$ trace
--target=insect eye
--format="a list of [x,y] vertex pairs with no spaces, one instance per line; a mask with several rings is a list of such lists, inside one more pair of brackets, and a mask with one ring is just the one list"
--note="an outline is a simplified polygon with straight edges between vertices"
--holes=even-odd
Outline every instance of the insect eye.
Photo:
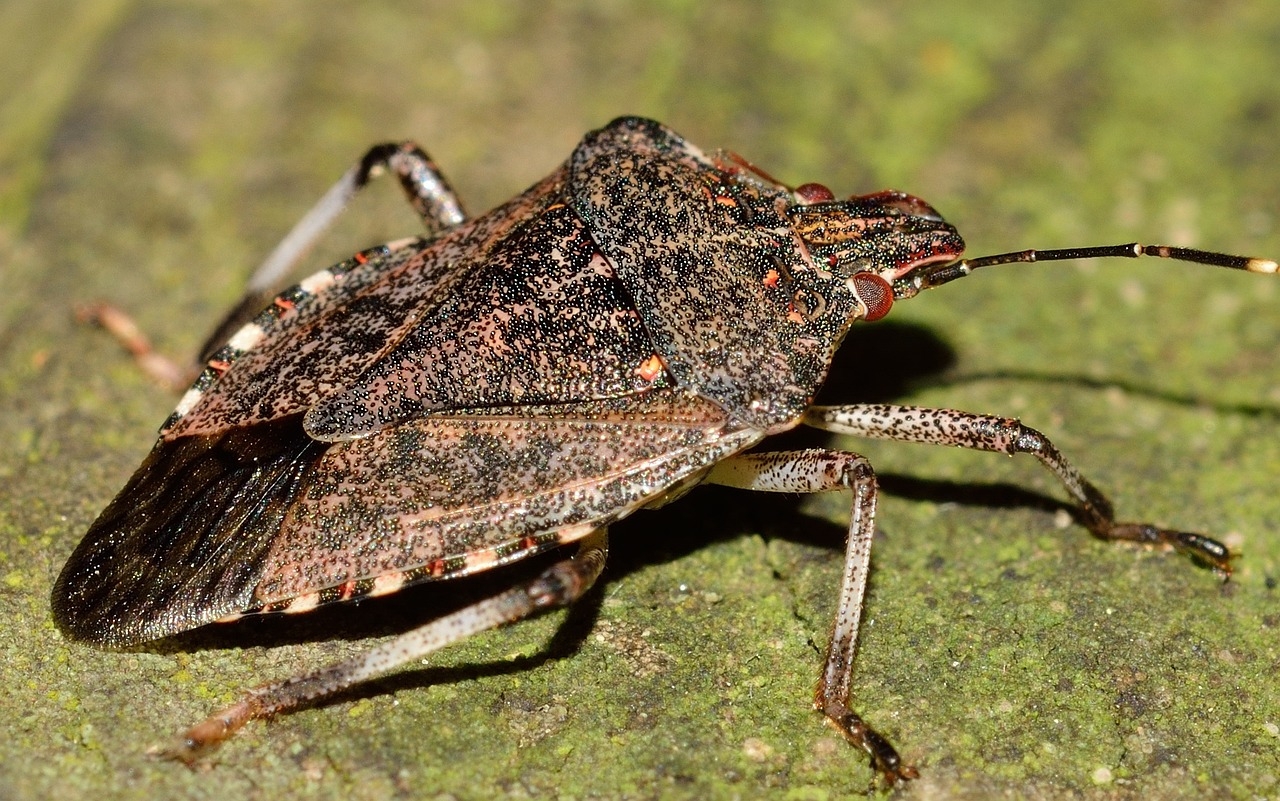
[[883,318],[890,310],[894,299],[892,288],[889,283],[875,273],[862,272],[854,275],[850,278],[852,289],[859,299],[865,306],[867,311],[863,319],[873,321]]
[[834,193],[827,187],[821,184],[815,183],[807,183],[798,187],[794,190],[794,194],[801,205],[811,205],[826,202],[831,202],[835,200]]

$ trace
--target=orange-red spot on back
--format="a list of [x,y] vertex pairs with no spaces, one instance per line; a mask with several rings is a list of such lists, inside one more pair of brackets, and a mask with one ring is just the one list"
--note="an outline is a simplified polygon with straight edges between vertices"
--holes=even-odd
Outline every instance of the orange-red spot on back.
[[636,368],[636,374],[646,381],[653,381],[660,375],[663,369],[663,363],[655,353],[649,357]]

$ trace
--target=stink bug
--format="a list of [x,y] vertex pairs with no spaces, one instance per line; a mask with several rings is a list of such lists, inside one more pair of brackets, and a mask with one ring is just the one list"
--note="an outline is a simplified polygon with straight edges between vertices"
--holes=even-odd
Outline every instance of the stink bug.
[[[1043,435],[1013,419],[896,405],[811,406],[838,345],[853,322],[883,317],[895,302],[992,264],[1149,255],[1263,273],[1276,272],[1276,262],[1171,247],[1130,245],[1011,253],[963,261],[961,237],[931,206],[905,193],[883,192],[840,200],[817,183],[788,188],[732,154],[706,154],[656,122],[624,117],[586,136],[563,166],[515,199],[471,221],[427,155],[412,144],[375,146],[303,219],[252,278],[246,298],[217,330],[203,356],[204,369],[163,426],[153,451],[72,554],[53,591],[54,620],[71,639],[116,646],[135,644],[251,613],[304,611],[324,604],[389,593],[410,584],[471,574],[569,544],[578,549],[536,577],[415,629],[346,662],[256,689],[193,728],[163,753],[189,762],[245,724],[379,675],[469,635],[575,601],[594,584],[605,563],[607,525],[643,507],[667,502],[701,482],[774,492],[850,491],[853,501],[837,615],[814,705],[892,783],[918,775],[851,706],[851,674],[869,565],[877,494],[875,475],[863,456],[841,451],[745,452],[767,437],[803,423],[833,432],[1035,456],[1059,479],[1088,529],[1101,538],[1171,546],[1227,576],[1231,554],[1210,537],[1114,520],[1111,504]],[[428,235],[384,244],[310,277],[272,299],[268,291],[371,175],[393,171],[429,229]]]

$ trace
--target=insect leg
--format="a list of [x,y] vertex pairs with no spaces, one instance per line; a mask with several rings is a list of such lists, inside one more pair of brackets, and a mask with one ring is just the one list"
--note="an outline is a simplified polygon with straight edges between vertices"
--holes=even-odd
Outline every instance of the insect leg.
[[823,672],[816,691],[815,706],[845,738],[868,753],[873,767],[890,785],[919,775],[913,767],[903,764],[895,748],[850,708],[852,670],[869,569],[877,493],[874,472],[865,458],[853,453],[818,450],[738,455],[717,464],[705,479],[711,483],[760,491],[807,493],[850,489],[854,498],[836,618]]
[[[424,222],[429,236],[435,236],[466,221],[466,215],[456,194],[429,156],[413,142],[379,144],[371,148],[360,161],[339,179],[289,232],[250,277],[244,294],[207,337],[199,352],[196,365],[201,365],[235,332],[267,306],[287,275],[355,196],[373,178],[389,170],[396,175],[410,203]],[[179,364],[156,352],[147,337],[126,313],[105,302],[81,305],[75,312],[81,321],[100,325],[116,338],[133,356],[141,369],[159,383],[175,391],[180,391],[190,384],[200,368]]]
[[74,310],[76,318],[80,323],[97,325],[102,328],[132,355],[140,370],[160,385],[176,393],[188,387],[196,375],[195,368],[181,365],[155,350],[150,340],[133,318],[121,309],[106,302],[96,301],[77,305]]
[[250,277],[244,295],[218,325],[201,350],[201,362],[224,342],[228,336],[250,320],[267,304],[286,276],[358,193],[371,179],[389,171],[397,177],[410,203],[424,222],[429,236],[435,236],[466,221],[466,215],[456,194],[429,156],[414,142],[378,144],[369,150],[358,163],[346,172],[295,225]]
[[851,405],[834,407],[813,406],[806,413],[802,422],[824,430],[873,438],[956,446],[1008,454],[1030,453],[1058,477],[1078,509],[1081,522],[1094,534],[1103,539],[1168,545],[1226,576],[1230,574],[1230,553],[1224,544],[1203,535],[1161,528],[1150,524],[1117,522],[1109,499],[1080,473],[1042,433],[1022,424],[1016,419],[974,414],[953,410],[891,405]]
[[554,564],[533,580],[429,622],[353,658],[316,671],[248,691],[239,701],[217,712],[191,728],[171,745],[152,748],[149,753],[191,764],[205,752],[221,743],[250,720],[262,718],[330,695],[414,661],[476,633],[515,622],[547,610],[572,603],[586,593],[602,572],[607,553],[607,531],[602,528],[582,539],[576,556]]
[[355,195],[373,178],[391,170],[396,175],[410,203],[423,220],[431,237],[466,221],[466,215],[454,191],[427,154],[413,142],[379,144],[373,147],[335,183],[293,228],[258,268],[248,282],[248,291],[262,294],[270,292],[331,224]]

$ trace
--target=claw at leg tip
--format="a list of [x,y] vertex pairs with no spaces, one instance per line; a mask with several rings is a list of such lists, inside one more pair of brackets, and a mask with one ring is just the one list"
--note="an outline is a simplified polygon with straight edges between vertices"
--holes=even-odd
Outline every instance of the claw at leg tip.
[[159,744],[149,747],[145,753],[149,758],[179,761],[191,768],[195,765],[201,749],[189,738],[181,737],[163,745]]
[[879,770],[880,774],[888,788],[893,788],[907,781],[919,778],[919,773],[914,767],[907,765],[898,765],[893,767],[881,767]]

